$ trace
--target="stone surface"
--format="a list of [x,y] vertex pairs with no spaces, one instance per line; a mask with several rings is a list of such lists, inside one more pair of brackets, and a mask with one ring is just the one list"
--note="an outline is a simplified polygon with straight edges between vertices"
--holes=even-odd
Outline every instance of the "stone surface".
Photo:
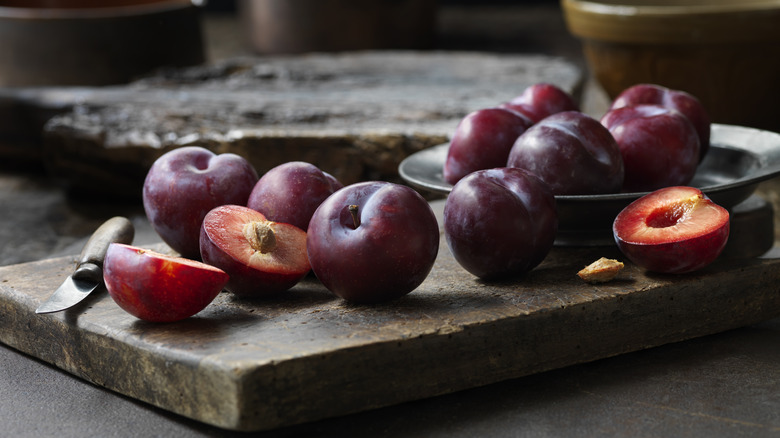
[[[397,179],[397,166],[403,158],[414,152],[446,141],[461,118],[468,112],[507,101],[535,82],[553,82],[579,98],[584,78],[579,68],[564,59],[538,55],[508,55],[467,52],[357,52],[351,53],[228,59],[214,65],[169,71],[122,87],[10,90],[0,97],[0,115],[6,112],[27,120],[27,125],[38,126],[44,119],[42,159],[51,175],[82,191],[138,196],[145,172],[154,160],[167,150],[186,145],[201,145],[218,152],[234,152],[248,158],[261,173],[284,161],[301,160],[312,162],[347,183],[371,179]],[[13,150],[13,140],[25,137],[10,127],[0,128],[0,137],[7,139],[5,149]],[[34,156],[30,141],[15,149]],[[44,115],[58,114],[48,120]]]

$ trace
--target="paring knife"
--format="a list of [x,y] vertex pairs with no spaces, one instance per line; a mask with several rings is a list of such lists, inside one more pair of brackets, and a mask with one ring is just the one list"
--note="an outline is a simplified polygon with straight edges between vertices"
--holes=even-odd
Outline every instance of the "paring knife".
[[133,225],[127,218],[118,216],[105,221],[92,235],[82,250],[75,270],[52,295],[48,300],[44,302],[36,309],[36,313],[50,313],[65,310],[77,304],[85,298],[103,282],[102,265],[109,245],[114,242],[119,243],[131,244],[135,233]]

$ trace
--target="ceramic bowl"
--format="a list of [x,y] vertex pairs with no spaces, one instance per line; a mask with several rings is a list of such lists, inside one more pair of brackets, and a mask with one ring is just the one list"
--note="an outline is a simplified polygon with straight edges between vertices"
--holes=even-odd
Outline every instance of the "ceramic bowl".
[[780,98],[780,19],[780,0],[560,0],[569,31],[581,40],[585,57],[592,74],[611,99],[627,87],[639,83],[653,83],[689,92],[701,100],[714,122],[780,131],[780,118],[775,113]]
[[88,0],[0,0],[0,86],[8,87],[52,85],[108,85],[128,82],[157,68],[195,65],[204,61],[199,8],[189,0],[114,0],[110,1]]

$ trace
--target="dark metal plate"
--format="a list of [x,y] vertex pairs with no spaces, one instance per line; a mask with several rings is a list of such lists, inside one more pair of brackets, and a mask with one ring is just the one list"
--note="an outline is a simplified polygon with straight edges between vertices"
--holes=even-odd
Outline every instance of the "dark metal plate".
[[[710,151],[698,168],[695,176],[689,185],[699,188],[716,203],[730,209],[746,199],[753,193],[760,182],[780,175],[780,134],[752,128],[729,125],[712,124]],[[612,242],[611,225],[616,215],[631,202],[648,192],[636,192],[598,195],[556,196],[559,218],[559,231],[556,245],[598,245]],[[416,153],[403,160],[399,167],[399,174],[407,183],[419,189],[447,195],[453,187],[443,179],[442,170],[449,144],[445,143]]]

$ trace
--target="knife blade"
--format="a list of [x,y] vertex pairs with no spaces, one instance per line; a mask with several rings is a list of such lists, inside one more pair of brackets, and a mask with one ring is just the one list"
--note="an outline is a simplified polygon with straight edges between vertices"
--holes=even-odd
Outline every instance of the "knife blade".
[[36,309],[38,314],[57,312],[70,308],[84,299],[103,282],[102,265],[109,245],[114,242],[119,243],[131,244],[135,233],[132,223],[126,217],[116,216],[103,223],[91,236],[83,248],[74,271],[51,296]]

